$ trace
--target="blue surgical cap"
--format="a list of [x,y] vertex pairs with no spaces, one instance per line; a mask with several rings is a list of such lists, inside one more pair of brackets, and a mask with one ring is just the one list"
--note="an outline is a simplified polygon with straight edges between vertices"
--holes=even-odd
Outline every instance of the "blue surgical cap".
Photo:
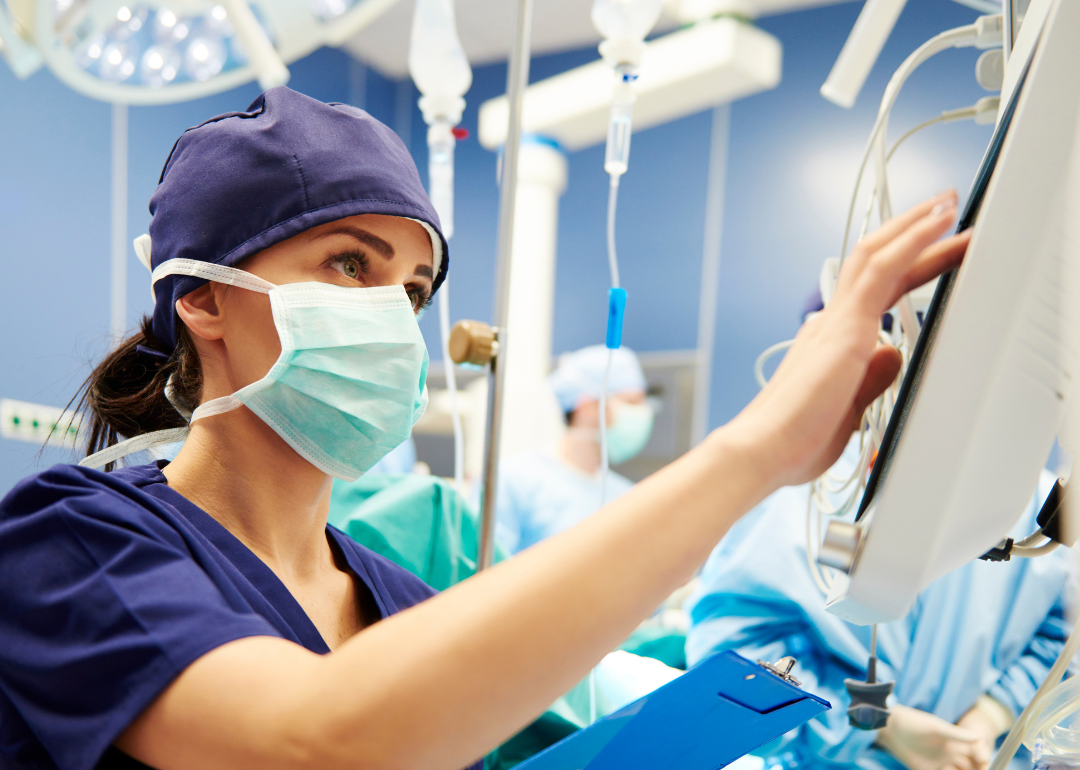
[[[594,345],[560,356],[557,367],[550,377],[549,381],[564,413],[572,411],[583,401],[598,400],[603,390],[604,375],[608,359],[609,349],[603,345]],[[612,394],[646,390],[646,381],[636,355],[629,348],[621,347],[614,350],[608,382],[607,393]]]
[[[436,213],[427,195],[409,151],[394,132],[362,110],[343,104],[327,104],[280,86],[261,94],[246,111],[222,114],[186,131],[174,145],[150,202],[151,266],[156,267],[169,259],[182,258],[229,266],[315,226],[358,214],[382,214],[416,219],[433,229],[443,249],[432,289],[437,290],[446,277],[449,251]],[[177,343],[175,301],[207,282],[203,279],[171,275],[155,284],[154,335],[171,351]]]

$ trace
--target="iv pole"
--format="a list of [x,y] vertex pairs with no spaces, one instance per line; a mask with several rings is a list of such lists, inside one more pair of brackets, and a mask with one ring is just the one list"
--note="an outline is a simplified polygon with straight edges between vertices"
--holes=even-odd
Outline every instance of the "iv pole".
[[490,362],[487,431],[484,462],[483,503],[478,548],[477,572],[491,566],[493,558],[501,419],[505,393],[506,367],[500,364],[501,353],[505,353],[507,342],[508,301],[514,224],[524,91],[528,81],[533,0],[517,0],[514,31],[508,65],[507,91],[510,107],[509,125],[502,161],[500,192],[499,236],[498,245],[495,296],[493,318],[496,325],[498,346]]

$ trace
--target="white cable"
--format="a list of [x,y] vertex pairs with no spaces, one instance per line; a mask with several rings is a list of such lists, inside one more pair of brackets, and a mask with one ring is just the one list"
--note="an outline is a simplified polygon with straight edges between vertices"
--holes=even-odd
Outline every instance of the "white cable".
[[891,200],[889,192],[887,173],[887,129],[891,110],[906,80],[919,66],[934,55],[950,48],[971,46],[976,43],[979,33],[979,27],[974,24],[941,33],[925,43],[909,56],[889,81],[879,112],[880,126],[876,135],[875,148],[876,152],[875,167],[877,179],[879,209],[881,222],[885,222],[892,218]]
[[1036,547],[1014,546],[1010,552],[1010,555],[1025,558],[1034,558],[1045,555],[1055,550],[1060,546],[1059,542],[1051,541]]
[[1040,529],[1032,534],[1016,542],[1014,546],[1025,547],[1035,547],[1039,545],[1044,545],[1049,539]]
[[769,347],[759,355],[754,364],[754,374],[757,382],[761,388],[765,388],[768,382],[764,375],[764,366],[768,360],[778,353],[789,348],[794,344],[795,340],[787,340],[773,345]]
[[1005,770],[1014,757],[1022,741],[1027,728],[1027,724],[1036,706],[1061,680],[1068,666],[1076,655],[1077,648],[1080,644],[1080,623],[1076,623],[1057,659],[1033,698],[1024,709],[1013,725],[988,770]]
[[[872,153],[880,141],[884,141],[889,113],[903,85],[914,70],[932,56],[950,48],[974,45],[978,35],[978,27],[973,24],[946,31],[932,38],[921,46],[906,59],[893,75],[886,89],[860,164],[850,205],[840,254],[841,266],[847,254],[849,234],[854,214],[854,210],[866,165]],[[884,200],[883,209],[888,210],[888,198],[887,181],[879,176],[879,201]]]
[[464,493],[464,442],[463,429],[459,405],[455,366],[449,352],[450,323],[449,316],[448,281],[444,279],[439,300],[438,312],[446,383],[450,396],[451,415],[454,439],[454,483],[458,493]]

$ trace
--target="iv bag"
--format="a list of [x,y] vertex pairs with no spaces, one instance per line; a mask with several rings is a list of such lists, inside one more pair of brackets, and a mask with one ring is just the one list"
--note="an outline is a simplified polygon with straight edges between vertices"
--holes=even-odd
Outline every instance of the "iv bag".
[[606,40],[632,41],[641,42],[656,23],[662,10],[662,0],[595,0],[592,7],[591,15],[595,27]]
[[414,16],[408,61],[410,73],[421,94],[430,97],[463,97],[472,83],[472,72],[456,32],[453,0],[417,0]]

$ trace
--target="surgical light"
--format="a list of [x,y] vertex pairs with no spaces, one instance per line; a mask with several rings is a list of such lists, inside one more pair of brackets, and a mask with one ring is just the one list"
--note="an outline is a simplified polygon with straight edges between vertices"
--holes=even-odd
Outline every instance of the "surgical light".
[[227,90],[256,78],[263,89],[288,82],[287,64],[325,45],[340,45],[387,10],[395,0],[113,0],[0,0],[0,48],[16,75],[26,77],[42,59],[60,80],[79,92],[104,101],[132,104],[161,104],[188,100]]

